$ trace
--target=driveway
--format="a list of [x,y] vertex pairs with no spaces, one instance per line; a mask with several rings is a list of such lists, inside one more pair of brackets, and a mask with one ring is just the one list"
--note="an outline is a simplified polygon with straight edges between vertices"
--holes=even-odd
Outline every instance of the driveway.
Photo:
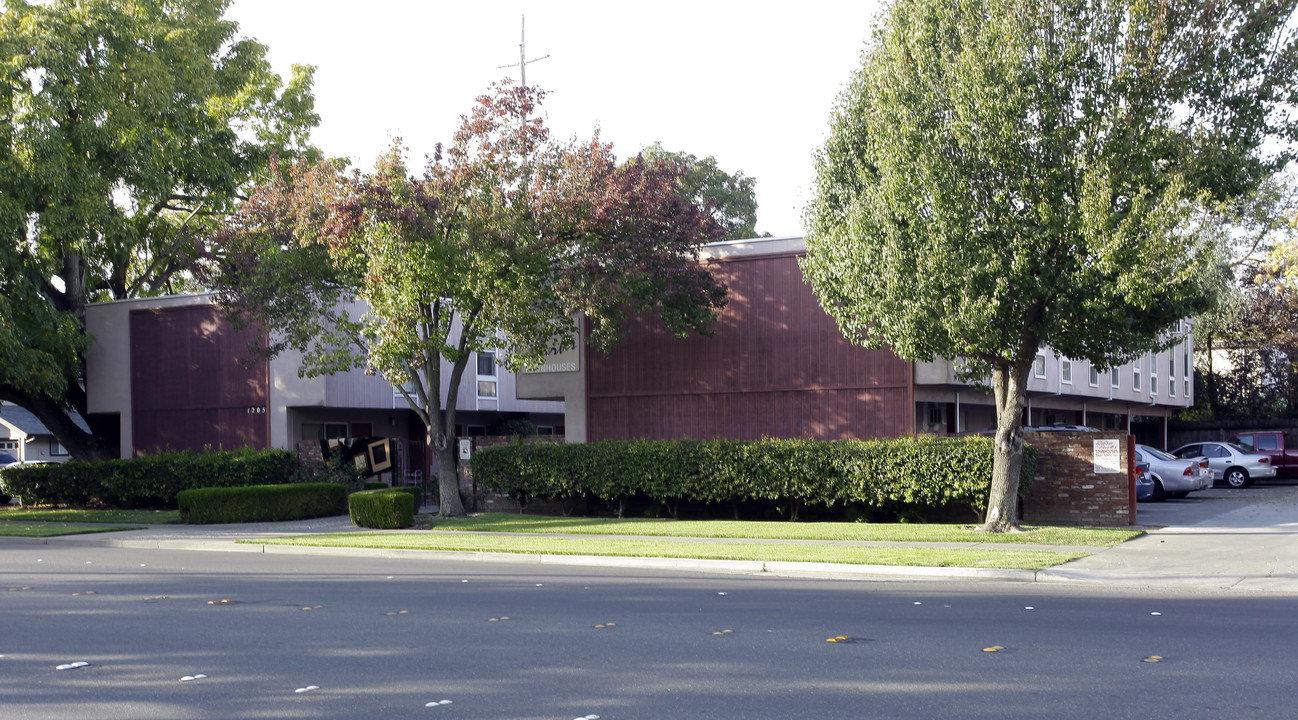
[[1038,574],[1039,580],[1056,581],[1076,580],[1148,586],[1179,586],[1221,589],[1298,593],[1298,485],[1265,484],[1237,490],[1216,488],[1193,494],[1185,499],[1138,505],[1137,522],[1151,530],[1147,536]]

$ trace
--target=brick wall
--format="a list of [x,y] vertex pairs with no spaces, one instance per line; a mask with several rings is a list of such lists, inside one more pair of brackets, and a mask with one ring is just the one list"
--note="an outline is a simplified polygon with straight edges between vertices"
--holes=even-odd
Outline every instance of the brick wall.
[[[1134,437],[1123,433],[1102,432],[1096,433],[1045,432],[1026,434],[1027,441],[1039,450],[1037,472],[1028,496],[1022,500],[1022,520],[1028,524],[1050,524],[1084,526],[1123,526],[1136,524],[1136,507],[1131,477]],[[1120,473],[1096,474],[1094,463],[1094,440],[1119,440],[1119,466],[1126,470]]]

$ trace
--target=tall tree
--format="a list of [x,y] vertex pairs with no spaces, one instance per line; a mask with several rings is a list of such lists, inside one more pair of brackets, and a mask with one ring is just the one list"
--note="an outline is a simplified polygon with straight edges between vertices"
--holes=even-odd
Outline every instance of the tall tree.
[[676,164],[684,170],[680,180],[681,195],[700,206],[705,207],[725,230],[725,239],[734,240],[758,237],[756,226],[757,203],[755,192],[755,179],[739,171],[732,174],[721,169],[716,159],[712,156],[701,159],[689,153],[668,151],[656,142],[643,151],[642,156],[651,161],[665,160]]
[[[707,328],[724,302],[725,290],[698,261],[699,245],[718,239],[724,231],[705,210],[680,196],[681,168],[670,162],[639,159],[617,166],[610,146],[599,141],[555,143],[535,113],[542,92],[503,84],[481,98],[461,123],[452,143],[432,157],[422,177],[409,176],[399,144],[380,160],[373,174],[344,177],[331,165],[299,163],[289,175],[258,188],[215,243],[205,277],[233,314],[244,322],[260,322],[271,334],[269,353],[292,347],[304,352],[304,373],[318,374],[365,366],[403,391],[412,410],[422,419],[437,460],[441,515],[463,515],[454,445],[457,395],[465,369],[474,352],[497,351],[509,369],[539,365],[548,352],[571,347],[576,335],[575,314],[584,315],[589,340],[598,348],[617,342],[627,314],[655,309],[667,328],[680,335]],[[448,389],[442,397],[444,362],[449,370]]]
[[1289,160],[1289,152],[1268,155],[1264,142],[1294,140],[1298,130],[1290,116],[1298,51],[1292,30],[1293,2],[1156,2],[1148,0],[896,0],[884,13],[856,74],[833,114],[830,139],[817,157],[818,194],[810,209],[806,272],[822,302],[849,338],[870,346],[890,345],[904,359],[963,358],[970,377],[992,377],[997,419],[995,463],[985,528],[991,532],[1015,529],[1027,376],[1038,348],[1048,344],[1063,355],[1110,367],[1160,344],[1171,324],[1211,304],[1212,249],[1186,223],[1195,208],[1245,195]]
[[[1294,186],[1283,177],[1274,177],[1243,198],[1196,213],[1195,229],[1211,238],[1219,249],[1218,267],[1214,277],[1219,284],[1217,306],[1195,318],[1194,335],[1201,392],[1196,393],[1194,409],[1180,415],[1199,418],[1246,417],[1268,403],[1257,399],[1272,392],[1274,385],[1256,372],[1268,345],[1282,324],[1284,298],[1291,296],[1290,269],[1295,265],[1292,218],[1298,199]],[[1237,356],[1224,366],[1217,362],[1218,355]]]
[[[182,3],[152,0],[53,0],[49,2],[6,1],[0,19],[0,240],[0,398],[30,409],[78,459],[114,456],[117,451],[116,427],[108,420],[87,415],[84,386],[85,308],[88,303],[171,292],[188,288],[183,261],[212,220],[235,206],[241,186],[266,167],[272,151],[300,148],[316,119],[310,92],[311,68],[295,67],[287,86],[269,69],[263,45],[237,36],[237,25],[222,18],[229,0],[192,0]],[[91,423],[88,433],[73,420],[74,411]]]

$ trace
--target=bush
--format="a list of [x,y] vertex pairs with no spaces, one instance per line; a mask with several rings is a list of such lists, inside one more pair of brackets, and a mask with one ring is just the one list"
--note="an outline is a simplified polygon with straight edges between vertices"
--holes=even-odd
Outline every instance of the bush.
[[[788,505],[793,520],[804,505],[833,506],[839,504],[916,514],[917,509],[967,506],[980,514],[986,508],[994,454],[992,438],[962,437],[828,442],[803,439],[776,439],[753,442],[729,440],[611,441],[589,444],[508,445],[481,449],[471,461],[475,482],[516,499],[524,507],[533,497],[561,501],[593,496],[619,505],[619,515],[627,500],[638,495],[663,505],[675,516],[680,500],[732,504],[760,500]],[[1025,495],[1036,466],[1036,449],[1026,446],[1019,495]]]
[[286,485],[269,485],[228,488],[220,487],[183,490],[176,496],[183,522],[195,524],[287,521],[339,515],[347,510],[346,486],[332,483],[298,483]]
[[379,529],[397,529],[410,527],[413,523],[413,519],[416,503],[411,493],[406,492],[401,488],[391,488],[384,490],[373,490],[354,493],[347,498],[347,506],[352,523],[360,527]]
[[245,450],[196,454],[189,452],[172,453],[131,459],[88,462],[72,461],[62,464],[27,466],[4,472],[5,492],[19,496],[28,505],[96,506],[127,509],[138,508],[162,509],[175,507],[178,492],[193,488],[284,484],[295,481],[296,453],[285,450]]
[[393,493],[404,493],[410,495],[413,501],[413,510],[417,512],[423,503],[423,498],[424,494],[422,488],[418,486],[396,486],[387,488],[381,491]]

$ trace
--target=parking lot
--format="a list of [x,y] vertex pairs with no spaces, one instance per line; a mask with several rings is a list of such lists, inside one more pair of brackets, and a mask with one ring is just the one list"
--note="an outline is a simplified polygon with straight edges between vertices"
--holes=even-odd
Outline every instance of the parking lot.
[[1220,486],[1194,492],[1182,499],[1169,499],[1158,502],[1140,502],[1137,509],[1137,525],[1159,527],[1190,526],[1210,521],[1214,518],[1251,505],[1283,502],[1287,499],[1292,502],[1298,501],[1298,481],[1278,480],[1274,481],[1260,481],[1248,488],[1234,489]]

